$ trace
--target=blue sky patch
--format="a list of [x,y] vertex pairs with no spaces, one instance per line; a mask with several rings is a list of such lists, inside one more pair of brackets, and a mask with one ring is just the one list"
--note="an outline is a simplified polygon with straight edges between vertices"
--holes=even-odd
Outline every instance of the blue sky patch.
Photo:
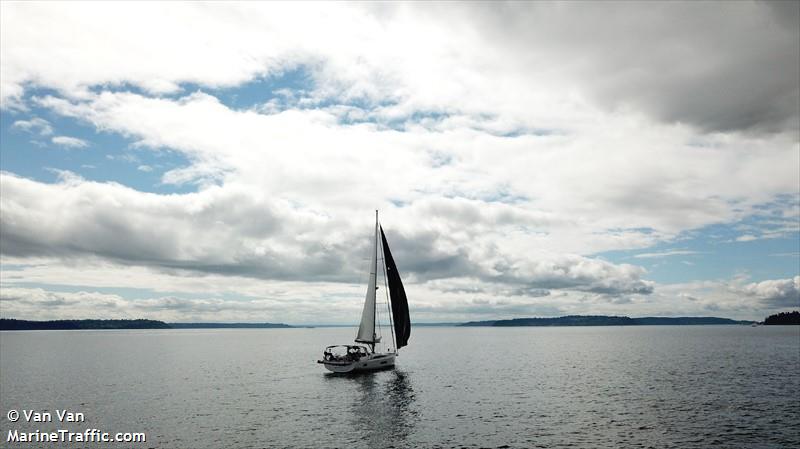
[[[60,171],[70,171],[88,180],[100,182],[116,182],[140,191],[165,194],[172,193],[185,193],[197,190],[192,184],[179,185],[161,183],[161,177],[167,171],[187,166],[191,163],[182,153],[166,149],[157,150],[137,148],[134,140],[117,133],[96,130],[91,124],[70,117],[66,117],[28,101],[29,111],[15,111],[3,110],[0,116],[0,164],[2,169],[20,176],[48,183],[57,182]],[[59,144],[57,137],[79,139],[86,144],[81,147],[72,147]],[[14,126],[20,122],[25,123],[34,122],[39,123],[46,122],[49,130],[38,127]],[[31,90],[28,97],[48,95],[54,92],[43,89]]]
[[758,223],[758,218],[751,217],[738,223],[713,225],[685,233],[673,241],[662,243],[645,249],[603,252],[595,255],[614,263],[626,263],[642,266],[648,270],[646,278],[661,283],[677,283],[697,280],[720,279],[728,279],[738,275],[745,274],[755,281],[779,278],[790,278],[797,275],[800,270],[800,229],[770,238],[757,238],[753,240],[736,241],[743,234],[738,228],[743,223]]

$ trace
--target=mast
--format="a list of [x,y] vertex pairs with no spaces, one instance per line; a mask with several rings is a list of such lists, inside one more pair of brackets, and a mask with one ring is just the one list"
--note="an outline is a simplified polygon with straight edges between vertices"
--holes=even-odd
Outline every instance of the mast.
[[378,234],[379,227],[378,222],[378,212],[376,209],[376,214],[375,231],[371,255],[369,282],[367,291],[359,329],[355,341],[361,343],[368,343],[374,353],[374,344],[379,341],[375,333],[376,309],[376,300],[377,256]]
[[[377,262],[378,240],[378,210],[375,210],[375,229],[374,245],[373,264],[371,267],[371,277],[375,277],[373,282],[375,291],[376,293],[378,288],[377,283]],[[375,303],[373,303],[373,324],[372,328],[373,338],[373,343],[371,346],[372,351],[374,354],[374,342],[378,341],[377,336],[375,331],[377,318],[377,308]],[[378,299],[374,298],[373,300],[374,302]]]

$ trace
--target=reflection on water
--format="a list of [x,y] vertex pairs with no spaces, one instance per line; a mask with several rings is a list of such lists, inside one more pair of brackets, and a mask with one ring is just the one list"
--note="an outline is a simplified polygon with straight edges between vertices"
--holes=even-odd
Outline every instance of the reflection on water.
[[406,439],[414,427],[418,415],[413,406],[415,397],[409,373],[395,369],[387,371],[356,373],[345,376],[332,374],[325,376],[331,388],[336,388],[338,383],[355,383],[356,392],[351,403],[351,426],[353,434],[358,436],[355,442],[371,447],[407,447]]
[[384,388],[390,399],[390,407],[393,418],[391,427],[389,433],[392,438],[392,442],[396,444],[405,442],[409,434],[410,430],[414,428],[417,418],[417,414],[413,407],[414,399],[414,391],[411,385],[409,374],[399,370],[395,370]]

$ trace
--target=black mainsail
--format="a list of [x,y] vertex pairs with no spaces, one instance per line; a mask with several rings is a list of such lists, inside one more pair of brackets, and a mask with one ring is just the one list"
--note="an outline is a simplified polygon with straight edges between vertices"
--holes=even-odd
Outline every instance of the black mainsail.
[[406,346],[411,332],[411,326],[407,299],[403,285],[398,271],[392,256],[384,233],[382,227],[380,229],[381,234],[388,286],[391,302],[392,315],[394,322],[397,349]]

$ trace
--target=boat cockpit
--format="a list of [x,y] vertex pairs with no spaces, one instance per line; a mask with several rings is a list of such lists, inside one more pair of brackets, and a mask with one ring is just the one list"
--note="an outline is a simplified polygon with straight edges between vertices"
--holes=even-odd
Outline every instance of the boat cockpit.
[[344,362],[352,362],[360,359],[370,354],[370,351],[368,347],[360,345],[335,345],[326,347],[323,354],[323,361]]

